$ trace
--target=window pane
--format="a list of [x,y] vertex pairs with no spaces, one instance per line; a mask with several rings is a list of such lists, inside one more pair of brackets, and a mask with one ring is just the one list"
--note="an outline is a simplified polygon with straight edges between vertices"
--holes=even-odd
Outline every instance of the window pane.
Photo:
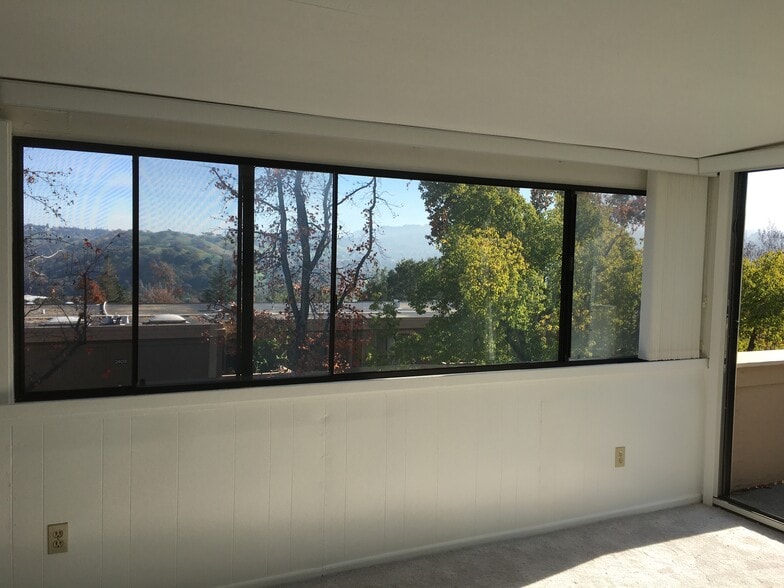
[[339,176],[338,319],[336,333],[336,360],[340,369],[368,371],[518,363],[557,360],[563,206],[563,193],[494,186],[353,176]]
[[236,295],[237,166],[168,159],[139,158],[140,201],[139,208],[139,385],[214,381],[235,375],[236,323],[233,311]]
[[26,392],[80,390],[131,385],[131,345],[130,310],[122,305],[130,299],[131,284],[132,171],[131,158],[127,156],[25,147],[23,166],[23,217],[24,375]]
[[287,169],[257,168],[255,172],[255,257],[253,369],[258,377],[305,376],[329,373],[329,323],[332,243],[332,174]]
[[601,359],[636,356],[638,351],[640,301],[642,277],[642,260],[645,206],[645,196],[590,193],[584,192],[577,195],[571,359]]
[[784,231],[782,227],[782,189],[784,185],[784,169],[749,172],[747,182],[740,310],[738,338],[738,352],[784,349],[784,249]]

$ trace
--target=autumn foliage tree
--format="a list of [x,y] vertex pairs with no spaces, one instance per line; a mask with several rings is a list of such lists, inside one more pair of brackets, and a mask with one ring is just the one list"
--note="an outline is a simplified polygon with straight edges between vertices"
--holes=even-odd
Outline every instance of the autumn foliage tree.
[[140,282],[139,292],[140,302],[147,304],[170,304],[182,302],[182,297],[183,291],[180,278],[179,278],[175,269],[171,264],[157,259],[152,259],[149,263],[149,268],[153,277],[152,282],[146,284]]
[[[257,310],[254,325],[254,361],[259,369],[269,368],[274,361],[286,369],[300,374],[328,369],[329,355],[331,272],[333,229],[333,174],[300,170],[256,167],[254,191],[255,301],[284,304],[283,317],[277,317],[268,311]],[[351,303],[355,302],[376,262],[377,249],[375,211],[383,202],[376,178],[364,178],[345,189],[338,199],[338,207],[350,204],[360,209],[365,222],[360,236],[347,239],[346,251],[341,251],[336,276],[337,328],[360,318]],[[237,198],[236,180],[214,169],[215,185],[230,198]],[[341,353],[340,339],[336,347],[335,360],[338,367],[348,367],[346,357],[350,352]],[[236,229],[231,229],[229,238],[236,239]],[[343,237],[349,236],[339,228]]]
[[[38,362],[25,362],[27,386],[31,390],[46,384],[49,378],[69,362],[75,355],[89,353],[88,326],[93,319],[96,305],[106,302],[108,298],[106,286],[118,285],[108,260],[109,251],[122,246],[127,234],[122,232],[107,235],[99,240],[79,236],[80,228],[66,228],[68,210],[76,203],[77,193],[71,186],[70,177],[72,170],[41,170],[25,167],[23,171],[23,195],[25,206],[38,210],[46,222],[40,225],[25,224],[23,228],[22,253],[23,257],[23,289],[32,302],[25,304],[25,317],[45,321],[48,315],[55,321],[48,332],[51,352],[42,355]],[[51,317],[51,310],[59,313]],[[49,309],[50,315],[43,314]]]

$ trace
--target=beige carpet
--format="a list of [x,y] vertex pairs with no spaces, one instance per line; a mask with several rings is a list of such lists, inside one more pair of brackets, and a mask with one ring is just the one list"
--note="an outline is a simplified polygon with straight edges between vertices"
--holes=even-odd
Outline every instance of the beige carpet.
[[533,537],[490,544],[340,573],[290,585],[299,587],[480,586],[509,588],[532,585],[543,586],[784,586],[784,534],[717,508],[694,505],[599,523]]

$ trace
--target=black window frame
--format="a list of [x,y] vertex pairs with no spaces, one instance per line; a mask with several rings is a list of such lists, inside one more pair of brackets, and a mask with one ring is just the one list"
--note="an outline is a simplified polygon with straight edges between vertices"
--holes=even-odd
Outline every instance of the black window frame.
[[[15,136],[12,141],[12,194],[13,248],[12,287],[13,297],[14,401],[19,402],[42,401],[256,387],[260,387],[458,373],[470,373],[642,362],[637,356],[604,358],[570,359],[577,201],[577,192],[584,192],[637,196],[646,196],[646,190],[587,185],[516,180],[488,177],[402,171],[398,169],[359,167],[226,155],[198,152],[33,137]],[[564,193],[564,209],[562,243],[558,356],[556,360],[516,363],[375,371],[334,372],[336,242],[337,238],[337,179],[340,174],[371,176],[419,181],[433,181],[529,189],[556,190]],[[24,181],[24,148],[33,148],[115,154],[132,157],[133,189],[132,261],[134,321],[132,327],[132,384],[128,386],[82,390],[31,392],[25,391],[23,280]],[[241,365],[240,373],[232,380],[158,385],[138,385],[138,374],[139,160],[143,157],[202,162],[237,166],[239,186],[238,287],[238,341]],[[329,373],[323,375],[289,376],[282,378],[253,378],[251,354],[253,307],[246,302],[253,299],[253,170],[258,167],[292,169],[333,174],[333,201],[331,270],[332,282],[330,321]]]

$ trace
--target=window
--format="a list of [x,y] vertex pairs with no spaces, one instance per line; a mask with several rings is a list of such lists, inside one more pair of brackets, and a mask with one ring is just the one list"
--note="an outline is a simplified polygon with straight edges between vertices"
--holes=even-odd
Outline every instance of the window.
[[139,157],[138,162],[138,278],[135,282],[138,299],[138,385],[143,386],[220,380],[231,374],[229,351],[236,348],[236,329],[231,328],[231,322],[219,318],[236,299],[235,288],[237,245],[233,236],[237,231],[238,203],[235,166],[205,162],[146,157]]
[[784,349],[784,285],[781,278],[784,265],[784,231],[779,227],[782,223],[781,203],[781,189],[784,184],[784,169],[773,169],[746,173],[746,181],[743,244],[741,270],[740,302],[737,347],[738,352]]
[[17,234],[15,256],[17,396],[21,400],[322,380],[387,375],[564,365],[581,361],[633,359],[637,351],[645,198],[644,193],[312,166],[25,139],[16,139]]
[[642,275],[642,252],[645,205],[645,196],[578,192],[577,198],[575,237],[571,359],[626,357],[636,355],[639,335],[639,311]]

